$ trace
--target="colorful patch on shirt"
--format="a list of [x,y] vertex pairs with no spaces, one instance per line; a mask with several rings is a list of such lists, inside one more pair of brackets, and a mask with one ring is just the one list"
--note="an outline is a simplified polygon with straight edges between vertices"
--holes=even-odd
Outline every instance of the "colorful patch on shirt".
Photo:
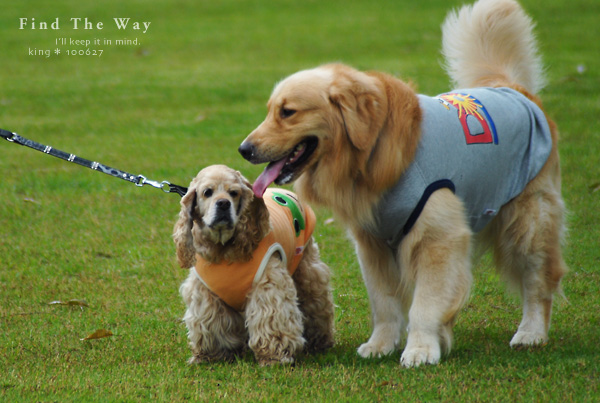
[[306,225],[302,211],[299,203],[289,194],[273,191],[272,196],[273,200],[280,205],[289,208],[292,214],[295,233],[297,238],[300,234],[301,230],[304,230]]
[[436,97],[444,106],[449,111],[451,106],[457,109],[458,118],[462,126],[467,144],[487,144],[491,143],[498,144],[498,138],[495,125],[487,110],[481,102],[469,94],[461,93],[446,93]]

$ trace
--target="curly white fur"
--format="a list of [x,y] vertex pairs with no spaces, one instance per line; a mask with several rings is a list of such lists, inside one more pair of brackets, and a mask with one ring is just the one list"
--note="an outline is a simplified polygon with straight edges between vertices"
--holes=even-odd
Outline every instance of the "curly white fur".
[[[334,308],[331,289],[329,283],[330,275],[328,267],[321,261],[316,243],[311,239],[305,249],[304,255],[294,275],[290,276],[278,253],[271,257],[262,276],[248,294],[244,311],[239,312],[231,308],[200,281],[194,267],[179,289],[187,308],[184,318],[188,331],[189,343],[193,353],[189,363],[231,360],[248,345],[261,365],[293,363],[296,355],[305,348],[309,351],[323,350],[332,346],[334,339]],[[204,168],[191,183],[187,194],[182,198],[179,219],[174,228],[174,236],[179,264],[186,268],[194,265],[196,253],[212,263],[225,259],[232,261],[247,261],[251,253],[270,229],[268,212],[262,199],[255,199],[249,183],[240,173],[222,165]]]

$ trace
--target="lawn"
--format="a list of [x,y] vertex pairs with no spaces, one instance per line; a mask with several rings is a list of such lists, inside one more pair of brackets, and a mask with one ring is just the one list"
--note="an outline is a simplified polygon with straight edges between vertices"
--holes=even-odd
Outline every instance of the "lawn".
[[[407,370],[399,366],[400,351],[386,358],[367,360],[357,357],[356,348],[370,336],[370,309],[353,249],[343,230],[326,209],[317,209],[318,227],[315,233],[325,262],[332,268],[336,311],[337,345],[326,354],[300,356],[295,366],[260,368],[249,354],[232,363],[189,366],[185,325],[180,321],[185,308],[177,291],[187,272],[177,266],[171,234],[179,209],[179,196],[141,187],[0,140],[0,401],[213,401],[219,399],[234,401],[592,401],[600,400],[600,191],[591,191],[600,181],[600,57],[597,0],[522,2],[535,21],[549,81],[542,93],[546,108],[560,126],[564,197],[569,210],[569,235],[564,254],[570,270],[563,283],[565,298],[556,300],[549,344],[542,348],[513,352],[508,344],[520,320],[519,300],[504,289],[486,255],[474,268],[475,282],[470,299],[455,325],[455,348],[439,365]],[[440,66],[440,25],[448,9],[463,4],[458,0],[388,1],[305,1],[177,0],[81,2],[28,0],[4,5],[0,17],[0,127],[45,144],[148,178],[187,185],[197,171],[208,164],[225,163],[254,180],[263,168],[249,165],[236,152],[239,143],[265,117],[265,104],[274,83],[294,71],[336,60],[361,68],[385,71],[415,82],[422,93],[435,94],[448,90],[448,80]],[[81,341],[99,328],[111,331],[112,337]],[[118,29],[113,18],[130,18],[127,29]],[[67,305],[50,302],[86,301]],[[70,18],[80,18],[77,30]]]

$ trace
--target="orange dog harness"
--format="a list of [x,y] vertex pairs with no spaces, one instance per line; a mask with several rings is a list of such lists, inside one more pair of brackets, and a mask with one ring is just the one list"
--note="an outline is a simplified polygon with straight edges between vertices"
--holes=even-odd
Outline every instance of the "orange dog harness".
[[264,201],[270,215],[270,221],[272,229],[259,244],[250,260],[246,262],[233,262],[225,261],[215,264],[207,261],[197,254],[196,259],[195,271],[201,281],[228,305],[240,312],[245,307],[246,297],[252,286],[258,282],[262,275],[270,258],[277,251],[291,276],[295,271],[303,255],[304,249],[311,237],[315,226],[316,220],[313,210],[307,205],[302,203],[294,193],[283,189],[268,189],[264,195]]

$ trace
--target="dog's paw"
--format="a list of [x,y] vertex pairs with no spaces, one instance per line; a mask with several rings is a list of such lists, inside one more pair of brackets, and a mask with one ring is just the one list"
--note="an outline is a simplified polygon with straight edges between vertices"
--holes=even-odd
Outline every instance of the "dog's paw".
[[191,365],[193,365],[209,362],[211,361],[205,357],[197,355],[194,355],[188,359],[187,363]]
[[384,324],[382,325],[377,325],[374,329],[370,339],[359,347],[357,351],[360,356],[364,358],[371,358],[387,356],[391,354],[397,350],[400,340],[400,325],[392,324]]
[[317,353],[324,352],[334,346],[334,342],[333,338],[323,338],[325,339],[320,339],[308,341],[305,346],[304,350],[309,353]]
[[261,358],[257,359],[260,366],[262,367],[278,365],[290,365],[294,363],[294,358],[292,357],[284,357],[279,359],[271,358]]
[[375,342],[370,341],[361,345],[357,350],[358,354],[363,358],[378,358],[392,354],[396,349],[395,343],[383,341]]
[[208,354],[204,352],[199,353],[195,352],[193,356],[188,359],[188,364],[192,365],[206,363],[210,363],[222,361],[227,362],[234,362],[236,358],[244,350],[240,349],[235,351],[221,351],[217,353],[212,354]]
[[510,343],[511,348],[518,349],[536,346],[544,346],[548,343],[548,339],[547,334],[541,332],[536,332],[518,331],[513,337]]
[[410,348],[407,347],[402,354],[400,362],[403,366],[408,368],[413,367],[417,367],[423,364],[435,364],[439,363],[441,356],[441,351],[439,345],[423,345]]

